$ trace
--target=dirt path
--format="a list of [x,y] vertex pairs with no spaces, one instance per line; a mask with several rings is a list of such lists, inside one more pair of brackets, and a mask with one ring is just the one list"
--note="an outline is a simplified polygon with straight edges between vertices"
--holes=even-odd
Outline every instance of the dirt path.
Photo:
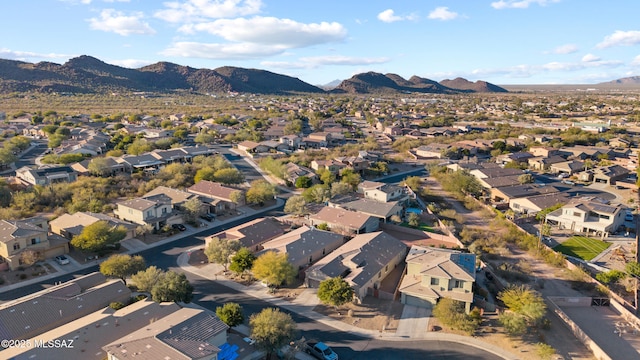
[[[536,284],[536,288],[544,297],[553,296],[585,296],[585,294],[573,289],[569,270],[556,268],[513,246],[508,246],[511,254],[507,255],[508,261],[516,263],[522,262],[528,264],[529,268],[528,274],[532,278],[531,285]],[[542,332],[542,338],[535,341],[545,342],[550,345],[565,359],[594,359],[593,355],[569,330],[564,323],[550,312],[547,317],[551,323],[550,329]],[[470,227],[493,232],[489,225],[491,218],[487,218],[486,210],[471,211],[465,208],[463,204],[445,192],[437,181],[430,176],[425,183],[425,187],[432,193],[443,198],[456,212],[464,217],[465,221],[464,225]],[[520,349],[523,359],[536,359],[534,341],[526,342],[510,338],[497,332],[493,336],[491,332],[482,334],[483,340],[494,343],[506,349],[512,350],[516,348]]]

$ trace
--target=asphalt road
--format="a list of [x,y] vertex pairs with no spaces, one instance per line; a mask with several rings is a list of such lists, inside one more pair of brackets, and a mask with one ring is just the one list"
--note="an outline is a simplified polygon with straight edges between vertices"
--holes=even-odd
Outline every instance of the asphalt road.
[[244,176],[246,181],[250,183],[255,180],[263,179],[262,175],[242,157],[230,151],[232,145],[210,145],[210,147],[221,153],[225,158],[241,172]]
[[15,163],[16,168],[18,169],[24,166],[28,166],[31,167],[35,166],[35,158],[43,154],[47,149],[47,142],[42,140],[32,140],[32,142],[37,142],[38,146],[35,147],[22,155]]
[[[500,357],[476,348],[457,343],[442,341],[390,341],[362,338],[348,333],[342,332],[298,314],[291,313],[292,318],[297,322],[301,337],[320,339],[328,343],[339,355],[341,359],[472,359],[498,360]],[[240,303],[247,314],[251,314],[273,305],[267,302],[195,275],[187,273],[187,277],[194,287],[194,302],[213,311],[218,306],[231,301]],[[205,236],[227,229],[262,215],[258,214],[220,226],[210,228],[195,236],[190,236],[140,252],[149,265],[154,265],[164,269],[177,269],[177,257],[183,252],[202,244]],[[6,292],[0,293],[0,301],[8,301],[43,289],[59,281],[68,281],[76,276],[98,271],[98,265],[92,267]]]

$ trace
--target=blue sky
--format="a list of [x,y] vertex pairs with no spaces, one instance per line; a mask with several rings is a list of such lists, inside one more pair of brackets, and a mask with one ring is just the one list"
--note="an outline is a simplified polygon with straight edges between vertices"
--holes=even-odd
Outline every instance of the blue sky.
[[152,0],[29,0],[25,1],[1,1],[0,58],[31,62],[48,61],[60,63],[78,55],[90,55],[112,64],[135,68],[160,61],[166,61],[198,68],[233,66],[262,69],[297,77],[311,84],[324,84],[336,79],[342,80],[362,72],[394,73],[407,78],[416,75],[438,81],[459,76],[473,81],[484,80],[497,84],[589,84],[640,74],[640,1],[636,0],[420,0],[169,0],[165,2]]

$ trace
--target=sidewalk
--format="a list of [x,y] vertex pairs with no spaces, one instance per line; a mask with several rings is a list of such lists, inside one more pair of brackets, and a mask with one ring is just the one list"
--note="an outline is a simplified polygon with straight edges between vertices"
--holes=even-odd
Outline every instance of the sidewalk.
[[[147,244],[137,239],[123,240],[122,244],[127,250],[122,254],[135,254],[141,251],[160,246],[190,236],[196,235],[207,230],[213,226],[220,226],[233,221],[260,213],[265,213],[284,204],[284,200],[277,198],[276,204],[256,210],[246,206],[239,208],[243,213],[241,216],[228,219],[221,221],[217,220],[211,223],[209,227],[199,228],[187,227],[187,230],[153,243]],[[107,258],[103,258],[85,263],[79,263],[69,257],[71,263],[63,266],[59,265],[51,258],[45,261],[58,271],[43,276],[37,277],[14,284],[0,286],[0,293],[7,292],[25,286],[44,281],[76,271],[98,265]]]
[[472,346],[492,353],[505,359],[518,359],[518,357],[500,348],[475,338],[460,335],[427,331],[429,311],[425,311],[414,307],[409,307],[403,314],[396,332],[363,329],[318,313],[313,310],[319,302],[315,289],[306,289],[291,302],[271,295],[265,287],[257,283],[247,286],[238,283],[215,275],[223,270],[222,265],[210,264],[200,267],[196,267],[189,264],[189,252],[184,252],[178,258],[178,266],[183,270],[212,281],[216,281],[226,286],[261,300],[266,301],[289,312],[296,313],[340,331],[371,339],[380,339],[394,341],[412,341],[419,340],[446,341],[459,343]]

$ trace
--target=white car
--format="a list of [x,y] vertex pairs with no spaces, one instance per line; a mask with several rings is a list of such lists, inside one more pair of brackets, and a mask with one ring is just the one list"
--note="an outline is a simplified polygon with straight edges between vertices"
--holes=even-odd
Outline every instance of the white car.
[[55,257],[56,262],[61,265],[65,265],[70,263],[69,259],[65,256],[64,255],[60,255]]

